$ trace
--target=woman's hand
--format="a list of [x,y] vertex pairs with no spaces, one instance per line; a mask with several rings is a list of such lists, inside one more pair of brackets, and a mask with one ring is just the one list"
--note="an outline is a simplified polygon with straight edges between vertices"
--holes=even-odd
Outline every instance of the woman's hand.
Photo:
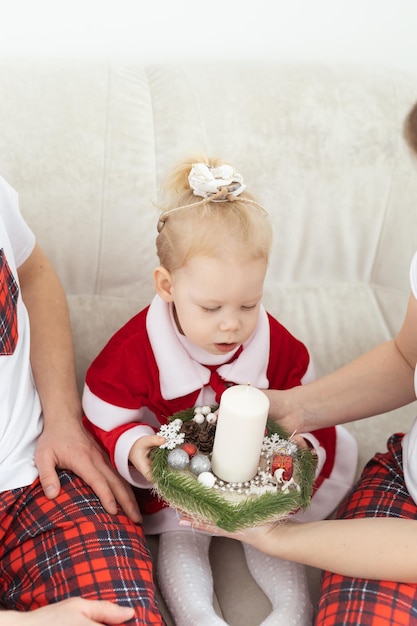
[[229,532],[216,526],[194,520],[188,516],[183,515],[179,522],[180,526],[190,526],[195,530],[215,536],[220,536],[238,540],[238,541],[252,545],[262,551],[267,552],[268,543],[269,539],[274,532],[277,526],[277,523],[271,523],[254,526],[233,532]]

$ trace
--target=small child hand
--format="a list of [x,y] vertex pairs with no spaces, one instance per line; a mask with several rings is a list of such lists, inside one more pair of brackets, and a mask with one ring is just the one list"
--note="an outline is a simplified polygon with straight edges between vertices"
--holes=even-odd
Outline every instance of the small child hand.
[[143,436],[136,440],[131,449],[129,455],[129,460],[142,475],[150,482],[152,481],[150,470],[150,460],[149,455],[152,448],[157,447],[166,442],[166,438],[158,435],[153,435],[151,436]]

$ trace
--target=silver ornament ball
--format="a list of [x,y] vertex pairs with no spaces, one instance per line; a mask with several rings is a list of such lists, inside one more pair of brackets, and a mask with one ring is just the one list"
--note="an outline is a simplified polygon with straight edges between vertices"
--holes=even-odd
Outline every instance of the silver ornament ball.
[[197,454],[190,460],[190,471],[197,476],[203,472],[210,471],[211,467],[211,463],[209,458],[205,455],[201,454]]
[[186,451],[180,448],[175,448],[168,453],[167,461],[169,466],[173,469],[182,470],[188,467],[190,461],[189,456]]

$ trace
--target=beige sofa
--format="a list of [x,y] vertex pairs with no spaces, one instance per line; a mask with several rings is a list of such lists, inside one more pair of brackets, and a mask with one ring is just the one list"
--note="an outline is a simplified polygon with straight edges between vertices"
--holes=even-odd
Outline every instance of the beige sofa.
[[[288,66],[277,63],[230,63],[144,66],[139,63],[28,61],[0,61],[0,173],[19,191],[22,211],[56,266],[67,290],[75,338],[80,389],[87,366],[113,332],[153,296],[151,273],[156,262],[155,247],[157,212],[153,203],[163,174],[178,159],[196,150],[223,157],[238,166],[247,183],[270,212],[275,228],[275,242],[265,290],[266,307],[309,346],[320,376],[395,334],[403,316],[409,292],[408,267],[417,243],[417,166],[400,137],[403,118],[417,96],[417,77],[380,67],[325,65]],[[227,622],[233,626],[258,626],[269,610],[268,602],[248,575],[239,543],[217,538],[212,543],[216,601]],[[348,426],[360,444],[360,467],[377,450],[382,450],[389,433],[407,429],[417,409],[413,406]],[[311,571],[312,593],[316,592],[318,572]]]

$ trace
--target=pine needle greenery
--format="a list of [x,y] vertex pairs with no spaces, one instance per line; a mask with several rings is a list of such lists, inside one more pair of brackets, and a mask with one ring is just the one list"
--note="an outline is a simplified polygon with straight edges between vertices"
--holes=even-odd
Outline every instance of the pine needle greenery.
[[[171,506],[199,521],[212,524],[231,532],[262,523],[282,520],[295,510],[307,508],[310,501],[315,474],[316,456],[308,449],[298,449],[294,459],[293,476],[300,489],[285,493],[281,491],[264,493],[258,496],[250,495],[241,495],[232,501],[221,492],[207,487],[198,482],[197,477],[187,470],[174,470],[169,467],[167,459],[169,451],[165,448],[154,448],[151,453],[151,471],[156,494]],[[277,424],[268,418],[267,425],[267,434],[270,436],[275,433],[282,439],[288,439],[288,434]],[[194,410],[191,409],[174,414],[169,421],[179,418],[184,422],[193,418]]]

